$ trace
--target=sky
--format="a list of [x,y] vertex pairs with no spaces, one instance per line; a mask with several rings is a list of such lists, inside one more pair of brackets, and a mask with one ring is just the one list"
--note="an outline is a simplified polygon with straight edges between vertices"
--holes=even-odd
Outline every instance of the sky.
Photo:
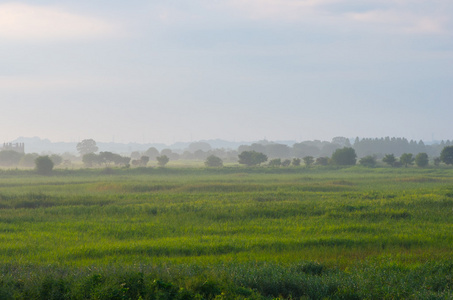
[[38,136],[53,141],[77,142],[89,138],[104,142],[174,143],[213,139],[234,141],[273,140],[330,140],[335,136],[356,137],[400,137],[427,141],[453,138],[453,0],[239,0],[135,0],[131,1],[109,0],[22,0],[24,1],[0,1],[0,142],[8,142],[20,137]]

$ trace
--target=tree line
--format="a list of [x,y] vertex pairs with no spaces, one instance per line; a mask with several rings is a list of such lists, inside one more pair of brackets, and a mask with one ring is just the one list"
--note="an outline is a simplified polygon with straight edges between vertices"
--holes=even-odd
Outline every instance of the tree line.
[[[265,141],[261,141],[250,145],[240,145],[237,150],[225,149],[212,149],[208,143],[202,142],[191,143],[188,148],[183,151],[168,149],[159,150],[153,147],[143,152],[134,151],[128,155],[122,155],[106,151],[96,153],[99,149],[93,139],[86,139],[77,144],[76,150],[81,154],[79,158],[67,154],[59,155],[55,154],[47,155],[52,162],[54,166],[64,165],[68,166],[72,163],[68,158],[81,160],[86,167],[118,166],[123,167],[146,167],[150,161],[155,161],[159,166],[163,167],[170,161],[183,159],[188,160],[192,159],[204,161],[206,166],[215,167],[221,166],[225,163],[237,163],[250,166],[266,163],[270,167],[300,166],[303,162],[304,166],[336,164],[344,164],[340,158],[345,155],[341,153],[354,151],[354,163],[352,159],[346,164],[356,164],[357,160],[359,164],[366,166],[374,166],[381,162],[393,167],[416,165],[421,167],[426,166],[431,162],[436,166],[443,162],[448,164],[448,159],[442,157],[443,149],[453,146],[453,142],[449,140],[432,145],[425,145],[422,140],[418,142],[401,138],[390,138],[362,139],[356,138],[353,144],[346,137],[335,137],[331,142],[323,141],[308,141],[297,143],[292,146]],[[0,167],[36,167],[36,160],[40,155],[35,153],[25,154],[9,150],[0,152]]]

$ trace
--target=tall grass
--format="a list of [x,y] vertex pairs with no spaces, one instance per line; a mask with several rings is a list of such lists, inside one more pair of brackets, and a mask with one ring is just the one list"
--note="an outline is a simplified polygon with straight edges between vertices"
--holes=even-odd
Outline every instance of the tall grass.
[[54,176],[40,177],[28,171],[4,172],[0,174],[0,264],[3,269],[0,281],[0,299],[17,298],[131,299],[184,298],[262,298],[271,297],[321,299],[325,297],[339,299],[450,298],[452,286],[453,228],[451,215],[453,210],[453,170],[364,168],[303,168],[279,169],[230,167],[221,169],[167,168],[114,169],[108,175],[96,170],[57,170]]

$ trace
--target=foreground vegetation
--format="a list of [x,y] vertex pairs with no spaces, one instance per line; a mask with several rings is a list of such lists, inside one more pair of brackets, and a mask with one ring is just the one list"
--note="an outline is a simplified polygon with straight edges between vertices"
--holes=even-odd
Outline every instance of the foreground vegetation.
[[31,171],[1,171],[0,176],[0,299],[211,299],[272,298],[393,299],[451,299],[453,295],[453,169],[375,168],[250,168],[228,167],[222,169],[162,168],[55,170],[52,176],[37,176]]

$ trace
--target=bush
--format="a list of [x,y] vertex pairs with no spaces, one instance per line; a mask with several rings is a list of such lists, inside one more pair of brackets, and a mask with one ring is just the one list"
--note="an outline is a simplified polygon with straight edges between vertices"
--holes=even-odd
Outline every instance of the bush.
[[222,159],[214,155],[209,155],[211,156],[207,157],[206,161],[204,162],[206,167],[223,167],[223,163]]
[[375,167],[376,163],[376,158],[373,156],[366,156],[362,158],[359,161],[360,164],[367,167]]
[[269,166],[272,167],[279,167],[282,163],[280,158],[276,158],[269,161]]
[[446,146],[448,147],[444,147],[441,153],[440,157],[441,161],[448,165],[451,164],[453,164],[453,146]]
[[429,162],[429,159],[427,153],[418,153],[415,158],[415,162],[418,167],[424,167],[428,166]]
[[260,152],[252,151],[242,151],[238,156],[239,160],[239,164],[244,164],[248,166],[255,166],[267,161],[268,157],[264,154]]
[[35,159],[35,169],[38,174],[43,175],[50,175],[54,166],[54,164],[52,160],[51,160],[49,156],[40,156]]
[[157,157],[156,158],[157,162],[158,160],[158,164],[160,167],[164,167],[169,161],[169,160],[168,156],[164,155],[162,155]]
[[349,147],[345,147],[341,149],[337,149],[332,155],[332,160],[334,164],[339,165],[355,165],[356,163],[356,157],[357,157],[356,153],[354,149]]

